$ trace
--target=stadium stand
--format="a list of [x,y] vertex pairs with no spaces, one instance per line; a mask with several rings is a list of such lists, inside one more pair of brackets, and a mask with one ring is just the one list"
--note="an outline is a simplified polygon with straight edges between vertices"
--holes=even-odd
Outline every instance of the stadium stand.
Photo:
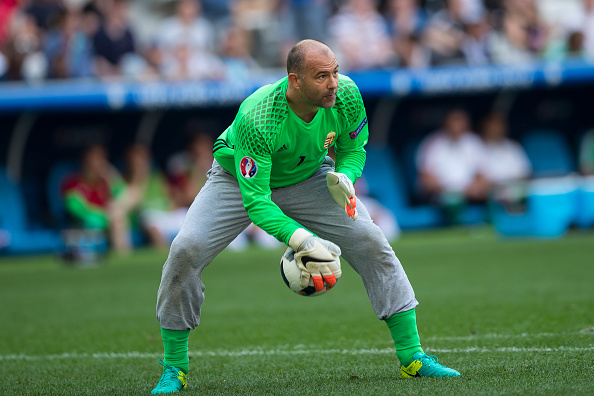
[[[0,165],[22,170],[21,176],[0,192],[2,202],[25,196],[13,212],[1,207],[3,225],[10,223],[12,231],[28,232],[42,224],[61,230],[69,225],[59,197],[60,180],[70,165],[56,162],[56,158],[65,158],[81,148],[85,139],[74,132],[68,135],[72,142],[67,145],[59,129],[89,114],[101,114],[105,140],[117,156],[121,146],[135,137],[133,131],[125,138],[110,131],[131,113],[152,131],[145,136],[157,136],[153,142],[184,140],[174,119],[192,116],[217,118],[215,132],[220,132],[228,123],[223,113],[235,114],[237,104],[256,89],[285,75],[283,55],[293,42],[304,37],[295,7],[316,4],[324,8],[324,17],[306,21],[320,28],[316,38],[327,41],[342,59],[337,44],[328,40],[328,26],[318,24],[348,11],[352,1],[299,1],[279,2],[279,7],[256,8],[273,2],[195,0],[204,7],[197,14],[213,23],[216,38],[241,37],[240,43],[222,39],[212,39],[212,57],[220,58],[227,69],[179,80],[168,75],[156,28],[175,14],[175,2],[166,0],[129,0],[129,13],[122,9],[118,16],[134,37],[134,47],[113,70],[115,75],[101,76],[85,48],[69,45],[69,40],[80,39],[92,45],[99,29],[105,28],[105,16],[115,13],[109,0],[53,1],[49,15],[39,15],[38,1],[10,1],[0,19],[0,123],[5,126],[0,132],[0,146],[12,147],[15,141],[21,163],[8,163],[9,148],[0,151]],[[466,1],[460,15],[449,15],[445,1],[437,0],[413,2],[369,1],[361,2],[375,7],[376,24],[386,26],[393,44],[393,57],[366,60],[379,67],[371,69],[341,63],[341,71],[354,79],[363,94],[370,122],[371,142],[365,174],[372,195],[394,212],[402,229],[426,228],[444,225],[439,210],[418,195],[415,155],[420,139],[438,123],[422,109],[446,107],[453,98],[469,110],[474,120],[496,107],[504,108],[512,132],[527,150],[537,177],[561,176],[576,171],[575,152],[566,143],[594,125],[589,101],[594,79],[594,30],[578,16],[594,15],[594,9],[577,0],[545,0],[518,7],[516,2]],[[557,230],[543,231],[534,217],[543,204],[562,207],[573,198],[573,223],[584,228],[594,226],[593,182],[583,179],[574,193],[534,187],[526,201],[526,209],[522,216],[492,202],[489,211],[501,234],[561,235],[566,219],[558,212]],[[428,42],[444,21],[457,29],[455,50],[448,51],[444,42]],[[462,224],[484,223],[487,218],[485,205],[468,206],[460,218]],[[24,128],[17,139],[14,132],[22,114],[39,115],[38,125],[50,117],[52,123]],[[400,126],[376,141],[378,118],[389,118]],[[394,112],[377,118],[378,103],[385,97],[406,105],[394,107]],[[162,164],[171,155],[176,143],[151,145]],[[35,152],[38,139],[51,145],[45,153]],[[46,197],[31,200],[32,192],[46,189]],[[415,15],[415,26],[407,26],[405,15]],[[161,123],[149,115],[159,112],[164,116]],[[573,19],[572,29],[567,30],[565,19]],[[240,63],[242,74],[231,71]],[[133,239],[142,244],[142,236],[137,233]],[[86,58],[74,65],[65,61]],[[12,252],[19,238],[12,237]],[[531,26],[527,36],[521,26]],[[42,187],[28,188],[30,183],[38,183]],[[31,252],[42,250],[31,244]],[[174,56],[185,58],[183,50]],[[98,119],[89,117],[89,124]]]

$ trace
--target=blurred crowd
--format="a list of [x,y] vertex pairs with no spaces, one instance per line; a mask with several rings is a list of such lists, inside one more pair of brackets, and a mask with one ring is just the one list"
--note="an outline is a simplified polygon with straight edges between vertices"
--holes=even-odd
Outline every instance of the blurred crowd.
[[[213,161],[212,151],[213,139],[190,122],[187,129],[196,132],[189,134],[185,150],[169,155],[164,165],[157,165],[148,146],[137,142],[129,146],[122,157],[112,162],[105,146],[97,143],[90,144],[82,151],[76,171],[62,174],[59,184],[60,193],[68,218],[68,228],[98,232],[112,249],[119,252],[127,252],[137,245],[144,244],[167,248],[180,229],[188,209],[207,180],[207,175]],[[471,204],[484,204],[493,199],[518,208],[524,204],[527,183],[537,177],[554,177],[567,175],[570,170],[553,168],[546,174],[536,172],[522,144],[510,138],[507,118],[504,113],[492,111],[473,123],[469,112],[462,107],[452,107],[445,113],[440,127],[426,136],[416,146],[416,179],[413,194],[426,203],[430,203],[442,209],[444,224],[460,224],[461,213]],[[371,195],[365,175],[356,183],[357,195],[364,203],[372,218],[392,242],[400,236],[398,220],[393,213]],[[280,242],[252,224],[229,245],[231,250],[242,250],[252,242],[264,248],[277,248]],[[578,151],[578,172],[585,176],[594,176],[594,129],[581,134]],[[546,150],[540,154],[554,157],[554,153]]]
[[0,0],[0,80],[29,80],[99,77],[104,78],[187,80],[240,80],[250,74],[284,66],[287,49],[303,38],[313,38],[326,42],[335,50],[343,71],[398,67],[415,68],[454,64],[463,65],[508,64],[543,59],[594,58],[594,0]]
[[[460,214],[466,205],[474,203],[482,204],[493,198],[511,206],[521,204],[526,197],[527,182],[533,177],[560,177],[569,175],[571,168],[564,169],[555,163],[555,158],[564,147],[546,147],[548,138],[544,135],[537,138],[544,144],[538,149],[539,155],[550,157],[552,165],[550,169],[534,171],[531,161],[524,148],[520,143],[510,138],[507,118],[504,113],[493,111],[482,118],[474,130],[470,115],[464,108],[452,108],[446,114],[439,129],[428,135],[421,141],[416,154],[417,192],[430,202],[442,208],[446,222],[450,224],[457,224],[460,220]],[[581,136],[578,149],[578,172],[584,176],[594,176],[594,130],[588,130]]]
[[[114,165],[105,146],[99,143],[91,143],[82,151],[78,165],[74,171],[62,175],[59,182],[60,193],[68,217],[67,224],[69,233],[77,237],[73,230],[90,230],[101,237],[116,252],[129,252],[135,245],[149,244],[158,248],[167,248],[180,230],[187,211],[207,179],[207,173],[212,166],[213,158],[212,152],[213,140],[207,133],[191,134],[184,150],[170,156],[164,168],[158,167],[153,159],[149,146],[136,142],[126,149],[124,157],[116,160],[119,166]],[[243,250],[251,241],[265,248],[277,248],[281,243],[252,224],[232,242],[229,248],[233,250]]]

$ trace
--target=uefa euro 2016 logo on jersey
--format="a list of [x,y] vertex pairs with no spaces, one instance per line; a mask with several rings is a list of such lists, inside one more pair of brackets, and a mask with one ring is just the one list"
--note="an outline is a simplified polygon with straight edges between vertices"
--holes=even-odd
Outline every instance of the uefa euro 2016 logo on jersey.
[[247,156],[243,157],[240,163],[240,170],[243,177],[248,179],[253,177],[256,175],[258,168],[257,170],[257,165],[255,161],[251,158]]

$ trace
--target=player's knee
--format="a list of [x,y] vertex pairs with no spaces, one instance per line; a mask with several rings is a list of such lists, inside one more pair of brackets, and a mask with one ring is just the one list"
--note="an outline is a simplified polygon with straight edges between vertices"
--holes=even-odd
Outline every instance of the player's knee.
[[[361,247],[366,257],[376,257],[379,255],[384,255],[391,256],[395,254],[381,230],[375,224],[371,223],[357,239],[357,246]],[[381,259],[378,262],[389,263],[393,260]]]
[[198,252],[198,241],[194,238],[190,238],[179,234],[173,241],[171,245],[170,252],[170,257],[178,261],[185,261],[186,263],[190,263],[196,261]]

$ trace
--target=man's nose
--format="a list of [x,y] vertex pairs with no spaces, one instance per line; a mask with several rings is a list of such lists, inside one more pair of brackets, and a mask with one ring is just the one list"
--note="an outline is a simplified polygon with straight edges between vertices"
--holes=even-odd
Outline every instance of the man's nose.
[[338,76],[336,76],[332,75],[329,81],[328,89],[337,89],[338,85]]

